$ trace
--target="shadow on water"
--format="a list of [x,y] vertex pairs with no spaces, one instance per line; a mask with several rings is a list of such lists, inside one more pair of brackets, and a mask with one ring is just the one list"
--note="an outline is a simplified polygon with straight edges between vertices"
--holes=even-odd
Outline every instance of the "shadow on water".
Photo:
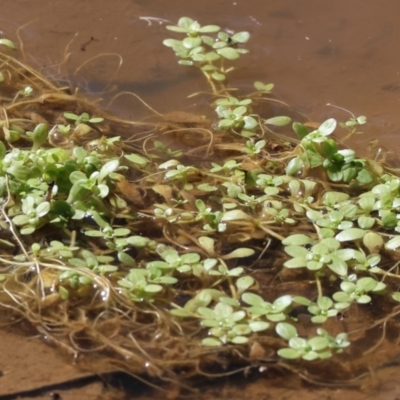
[[[213,23],[251,32],[250,54],[241,61],[231,78],[241,90],[246,90],[255,79],[274,83],[276,96],[313,121],[321,122],[329,116],[344,120],[349,116],[344,110],[326,105],[333,104],[369,118],[370,123],[363,136],[354,140],[353,145],[363,153],[371,140],[379,138],[378,151],[396,163],[398,139],[400,90],[400,53],[392,50],[398,48],[400,3],[394,0],[366,4],[361,0],[351,2],[340,0],[330,3],[313,0],[287,0],[272,2],[231,0],[192,2],[177,0],[168,3],[155,0],[126,0],[87,2],[76,0],[65,3],[39,0],[35,2],[20,0],[10,3],[0,0],[3,7],[1,28],[6,36],[13,38],[18,27],[28,24],[20,32],[28,63],[56,81],[71,82],[93,98],[101,97],[100,106],[105,108],[118,92],[134,92],[162,114],[180,111],[212,117],[204,97],[187,98],[190,93],[209,90],[195,71],[178,66],[172,54],[160,42],[169,35],[165,30],[166,21],[176,22],[181,15],[188,15],[204,23]],[[364,337],[363,348],[353,348],[350,355],[332,363],[320,363],[315,365],[315,381],[311,368],[303,378],[295,373],[289,375],[286,368],[270,368],[269,364],[255,366],[216,383],[204,380],[197,384],[205,389],[195,398],[302,399],[352,398],[357,399],[376,398],[378,391],[380,399],[394,399],[400,390],[397,380],[400,358],[397,316],[390,324],[374,324],[381,307],[376,304],[376,316],[358,311],[340,320],[340,324],[356,338]],[[108,382],[115,388],[123,388],[125,394],[102,390],[92,398],[155,398],[159,396],[142,389],[133,391],[131,378],[121,374],[102,378],[101,382]],[[150,111],[129,94],[113,100],[109,110],[124,118],[147,119]],[[370,377],[361,383],[355,382],[357,389],[330,383],[331,387],[324,387],[323,377],[328,381],[333,376],[342,382],[347,376],[336,376],[335,362],[348,364],[348,375],[355,376],[360,371],[371,370]],[[97,379],[91,377],[68,383],[68,390],[59,383],[49,388],[46,381],[36,383],[38,388],[24,393],[33,397],[59,391],[65,399],[70,398],[70,390]],[[351,362],[350,356],[357,358],[357,362]],[[65,50],[70,41],[69,54]],[[364,329],[367,320],[370,328]]]

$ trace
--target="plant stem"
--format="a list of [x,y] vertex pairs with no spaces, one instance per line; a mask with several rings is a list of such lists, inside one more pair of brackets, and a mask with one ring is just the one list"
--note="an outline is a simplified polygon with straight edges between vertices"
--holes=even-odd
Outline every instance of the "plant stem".
[[202,72],[205,76],[212,89],[214,95],[218,95],[218,92],[214,83],[207,72],[202,70],[201,70]]
[[318,298],[322,297],[323,295],[322,291],[321,282],[319,278],[318,273],[315,273],[315,279],[317,286],[318,294]]

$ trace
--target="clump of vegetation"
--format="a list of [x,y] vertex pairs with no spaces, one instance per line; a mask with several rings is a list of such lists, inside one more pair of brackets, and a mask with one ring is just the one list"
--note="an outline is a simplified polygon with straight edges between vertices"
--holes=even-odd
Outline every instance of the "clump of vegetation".
[[[215,25],[202,26],[186,16],[168,30],[184,35],[183,39],[165,39],[164,44],[173,49],[182,65],[198,68],[211,84],[216,119],[211,125],[179,123],[173,130],[168,123],[145,123],[119,120],[50,82],[9,55],[1,53],[2,101],[0,154],[1,252],[0,307],[11,315],[22,315],[47,337],[75,355],[101,351],[121,370],[179,381],[201,375],[211,376],[216,367],[232,366],[232,370],[273,364],[300,373],[306,380],[316,360],[325,360],[327,374],[334,369],[336,378],[346,382],[367,371],[359,352],[352,353],[351,341],[362,343],[362,331],[396,324],[397,305],[400,300],[398,258],[400,243],[400,179],[396,173],[375,161],[359,158],[353,150],[343,147],[331,136],[340,130],[351,136],[367,120],[362,116],[339,124],[331,118],[310,130],[308,122],[291,120],[289,116],[257,114],[257,104],[262,101],[280,104],[272,96],[273,85],[255,82],[255,93],[233,97],[227,79],[233,67],[227,64],[249,52],[243,47],[250,37],[248,31],[229,35]],[[355,361],[351,374],[341,364],[339,352]],[[180,150],[179,145],[189,135],[195,138],[191,149]],[[282,131],[290,122],[299,141],[283,135]],[[371,346],[375,347],[387,340],[384,335]],[[194,154],[201,154],[202,161],[192,163]],[[314,380],[325,378],[322,371]]]

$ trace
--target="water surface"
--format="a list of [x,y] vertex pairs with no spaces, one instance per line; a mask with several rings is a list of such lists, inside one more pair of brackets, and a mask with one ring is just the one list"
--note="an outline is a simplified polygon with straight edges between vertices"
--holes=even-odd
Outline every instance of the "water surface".
[[[198,20],[202,24],[217,24],[235,31],[248,30],[252,36],[249,46],[250,54],[242,58],[231,78],[232,83],[244,91],[251,89],[251,83],[256,80],[275,83],[275,95],[295,109],[305,114],[312,120],[320,122],[329,117],[345,120],[350,116],[345,111],[326,105],[330,103],[349,110],[356,115],[366,115],[369,120],[364,136],[357,138],[355,143],[362,153],[370,140],[378,138],[381,145],[397,157],[398,133],[400,125],[400,55],[399,51],[400,27],[398,21],[400,2],[393,0],[367,3],[361,0],[326,2],[315,0],[282,0],[278,2],[265,2],[258,0],[205,0],[201,1],[173,0],[166,2],[155,0],[106,0],[88,1],[80,0],[58,1],[0,0],[0,28],[6,36],[17,41],[17,29],[23,44],[22,58],[48,76],[61,81],[71,82],[93,96],[103,98],[100,106],[105,107],[116,93],[130,91],[137,93],[154,108],[163,113],[177,111],[204,112],[206,105],[195,98],[187,99],[187,95],[197,91],[208,90],[207,85],[194,69],[179,67],[172,52],[162,45],[162,40],[175,35],[165,30],[165,24],[174,23],[184,14]],[[246,385],[249,390],[238,397],[264,398],[321,398],[376,397],[377,393],[369,386],[361,394],[343,389],[312,389],[295,378],[290,381],[275,376],[276,392],[270,397],[264,387],[271,383],[267,379]],[[112,112],[134,119],[144,118],[150,113],[131,96],[121,96],[111,106]],[[376,377],[384,381],[378,398],[394,399],[400,392],[395,378],[399,368],[394,363]],[[235,397],[240,389],[229,384],[210,391],[217,397]],[[380,352],[388,352],[391,348],[383,347]]]

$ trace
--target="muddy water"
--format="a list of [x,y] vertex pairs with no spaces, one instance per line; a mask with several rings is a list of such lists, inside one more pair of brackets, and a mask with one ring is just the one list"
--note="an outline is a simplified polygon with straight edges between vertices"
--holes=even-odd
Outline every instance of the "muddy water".
[[[379,138],[381,145],[396,154],[398,130],[400,126],[400,57],[399,51],[400,27],[398,21],[400,2],[393,0],[367,3],[361,0],[326,2],[315,0],[282,0],[278,2],[255,0],[205,0],[201,1],[175,0],[164,2],[157,0],[99,0],[95,1],[73,0],[66,2],[59,0],[18,0],[12,1],[0,0],[0,28],[7,37],[17,40],[17,29],[23,44],[22,58],[49,77],[78,85],[81,89],[103,99],[101,105],[106,108],[115,94],[126,91],[135,92],[162,113],[180,110],[195,112],[205,110],[205,104],[199,104],[198,100],[185,98],[189,93],[208,89],[196,71],[178,66],[172,52],[161,44],[162,40],[172,35],[165,30],[166,21],[175,23],[179,17],[185,15],[198,19],[200,23],[211,23],[237,30],[249,30],[253,37],[248,47],[251,53],[243,59],[230,79],[241,89],[249,88],[251,81],[274,82],[276,96],[312,119],[320,121],[329,116],[344,120],[349,117],[345,112],[326,105],[330,103],[350,110],[357,115],[367,115],[370,122],[365,137],[357,139],[357,146],[362,149],[370,139]],[[272,382],[264,380],[249,384],[234,388],[231,382],[210,392],[218,396],[234,398],[303,398],[379,398],[395,399],[400,392],[396,379],[400,369],[395,365],[391,365],[374,376],[382,388],[377,392],[368,387],[360,393],[342,389],[318,389],[303,386],[296,380],[275,379],[276,388],[265,390]],[[129,118],[143,118],[149,113],[132,96],[122,95],[109,106],[112,111]]]
[[[157,0],[98,0],[94,2],[71,0],[67,3],[55,0],[45,1],[16,0],[12,2],[1,0],[1,28],[7,36],[15,37],[16,30],[24,24],[29,24],[20,30],[27,60],[47,74],[62,79],[72,80],[94,92],[98,92],[108,99],[107,92],[134,91],[161,112],[197,109],[196,99],[189,100],[185,97],[196,90],[208,90],[197,71],[179,67],[171,51],[160,42],[171,34],[165,31],[165,20],[176,22],[181,15],[188,15],[205,23],[213,23],[236,30],[251,31],[250,54],[244,57],[239,69],[232,75],[232,81],[239,87],[248,87],[250,82],[257,80],[275,83],[277,96],[298,110],[317,120],[330,116],[345,120],[349,114],[325,105],[331,103],[350,110],[357,115],[368,115],[370,122],[367,139],[379,137],[383,146],[390,147],[396,137],[400,121],[400,55],[398,51],[400,36],[398,17],[400,6],[396,0],[366,3],[362,0],[326,2],[315,0],[282,0],[278,2],[265,2],[258,0],[206,0],[199,2],[180,0],[161,2]],[[133,118],[144,116],[145,112],[131,96],[122,96],[114,104],[113,109]],[[63,61],[66,46],[73,39],[68,49],[71,53],[67,62],[61,69],[57,64]],[[123,61],[118,71],[119,55]],[[86,46],[82,48],[91,38],[95,39]]]

